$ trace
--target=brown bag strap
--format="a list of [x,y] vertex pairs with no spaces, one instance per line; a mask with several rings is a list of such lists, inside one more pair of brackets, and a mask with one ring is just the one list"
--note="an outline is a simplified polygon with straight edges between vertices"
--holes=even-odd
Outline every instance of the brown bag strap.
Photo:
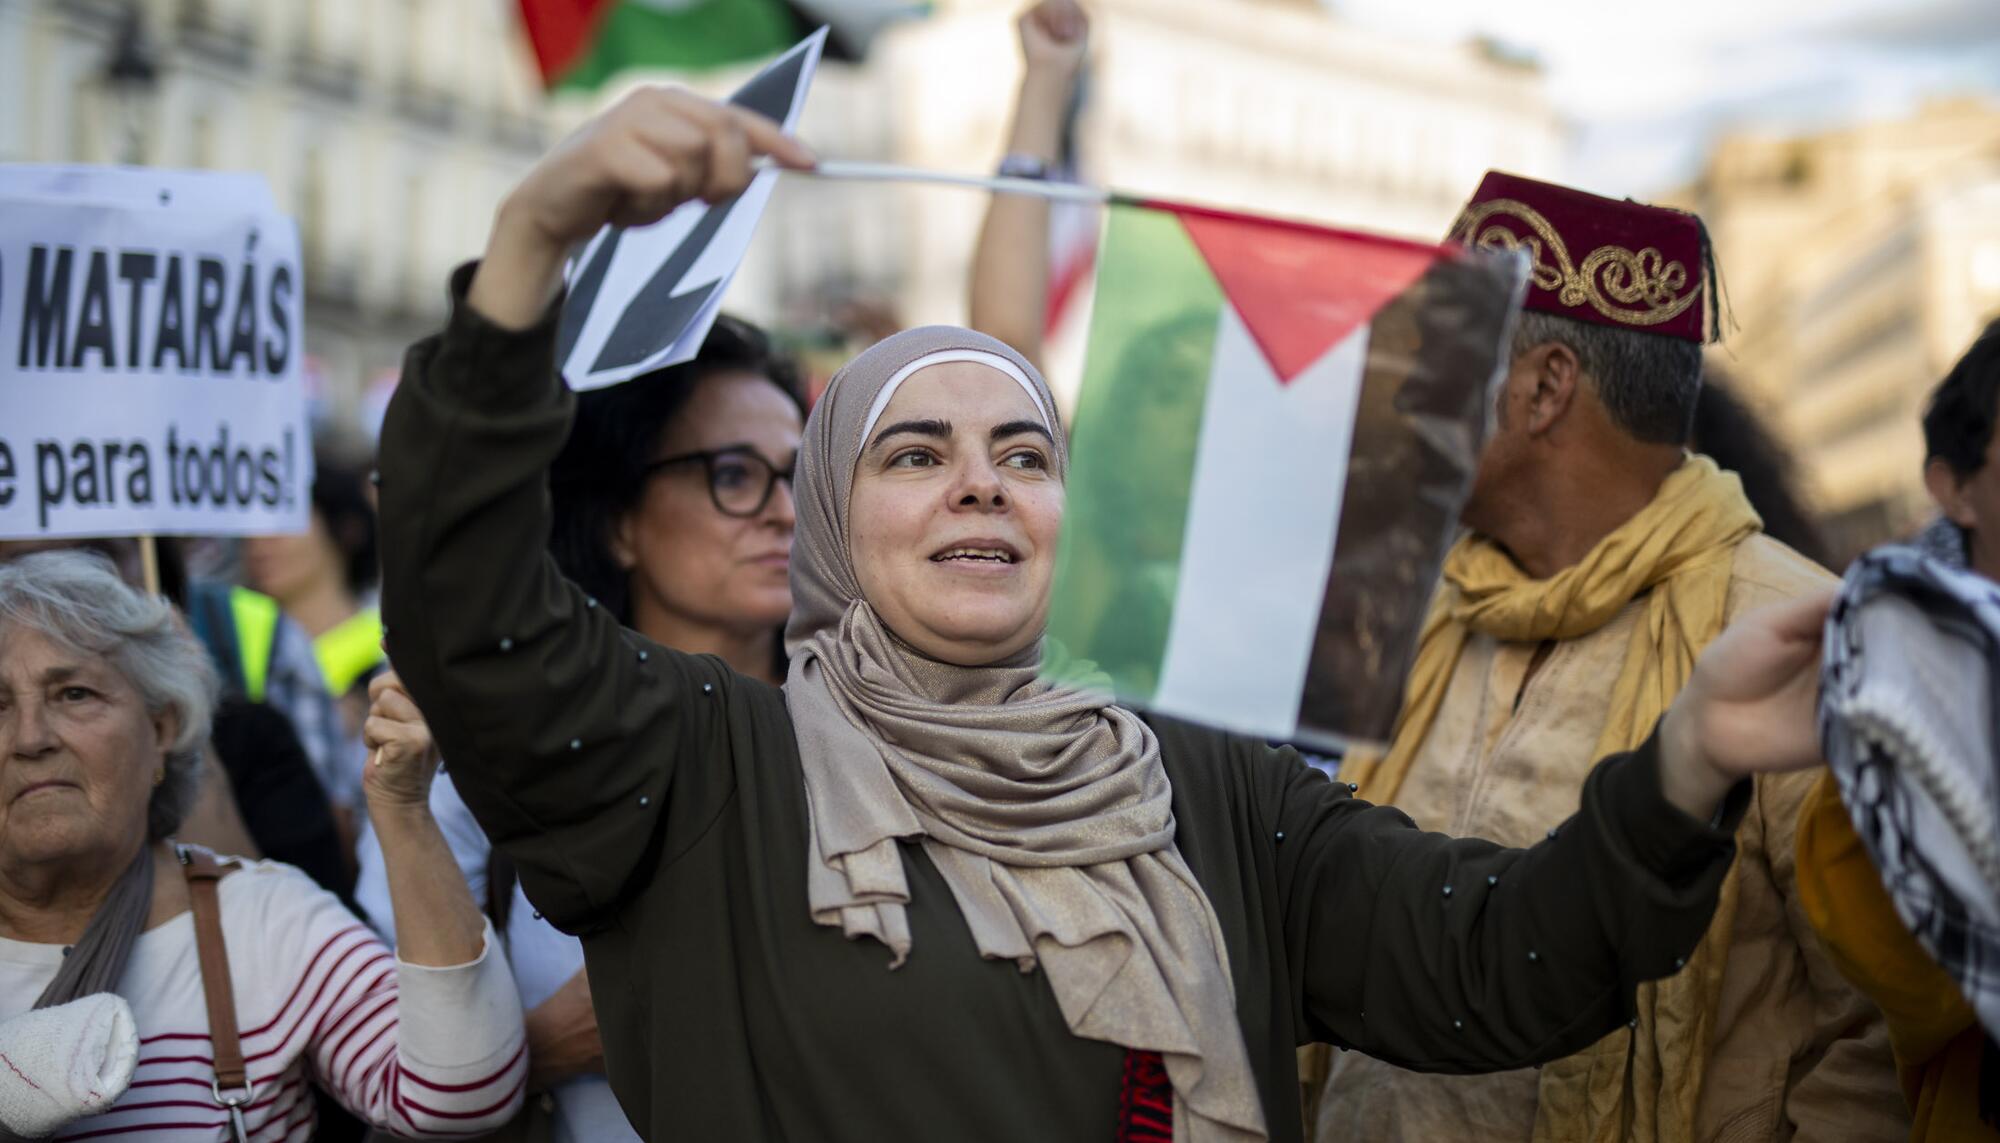
[[199,847],[180,845],[175,847],[186,878],[212,1043],[215,1094],[219,1104],[234,1109],[249,1101],[252,1091],[242,1050],[227,951],[221,924],[218,883],[225,872],[235,866],[221,864],[210,851]]

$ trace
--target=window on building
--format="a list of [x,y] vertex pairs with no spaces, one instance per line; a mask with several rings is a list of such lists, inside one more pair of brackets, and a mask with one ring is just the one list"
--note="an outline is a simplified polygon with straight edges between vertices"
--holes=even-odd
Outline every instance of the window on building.
[[415,309],[420,298],[432,285],[425,280],[426,261],[425,256],[427,224],[426,211],[427,179],[421,171],[413,171],[403,179],[403,194],[397,212],[403,221],[402,254],[399,270],[400,281],[396,283],[395,296],[404,305]]
[[53,121],[66,123],[67,129],[56,142],[55,155],[63,160],[86,162],[109,159],[107,133],[100,121],[110,114],[110,96],[87,77],[77,77],[70,84],[57,86],[63,105],[57,115],[51,116]]
[[203,109],[196,112],[189,121],[189,148],[190,166],[202,169],[214,169],[220,165],[218,132],[214,114],[210,109]]
[[326,259],[329,248],[327,208],[327,166],[320,146],[309,146],[301,161],[298,223],[303,257],[308,268],[320,264]]
[[308,57],[327,62],[347,62],[354,59],[358,50],[357,4],[350,0],[306,0],[303,24],[302,48]]
[[1804,145],[1794,147],[1786,157],[1781,169],[1780,181],[1788,187],[1801,187],[1811,181],[1814,171],[1813,156]]

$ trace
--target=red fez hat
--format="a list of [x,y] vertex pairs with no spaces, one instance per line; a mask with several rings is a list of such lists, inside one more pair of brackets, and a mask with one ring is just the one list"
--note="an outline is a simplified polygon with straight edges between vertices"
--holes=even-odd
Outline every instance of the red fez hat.
[[1524,309],[1595,323],[1700,341],[1720,335],[1714,267],[1705,229],[1695,214],[1626,200],[1616,200],[1492,170],[1452,226],[1450,237],[1474,248],[1524,251],[1532,264]]

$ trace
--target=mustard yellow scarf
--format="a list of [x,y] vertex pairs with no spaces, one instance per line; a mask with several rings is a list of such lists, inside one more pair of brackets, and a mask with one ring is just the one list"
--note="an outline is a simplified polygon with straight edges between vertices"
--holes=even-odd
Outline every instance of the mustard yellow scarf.
[[[1604,626],[1637,597],[1645,596],[1645,612],[1625,655],[1597,747],[1599,757],[1641,745],[1688,679],[1700,650],[1723,630],[1735,548],[1762,527],[1737,478],[1704,457],[1692,456],[1665,480],[1652,502],[1599,543],[1583,560],[1546,580],[1531,580],[1498,545],[1474,535],[1461,540],[1446,557],[1443,583],[1425,623],[1401,712],[1387,756],[1353,757],[1343,766],[1342,778],[1359,784],[1361,798],[1392,803],[1441,706],[1465,643],[1474,632],[1509,642],[1557,641],[1581,637]],[[1638,988],[1636,1028],[1615,1033],[1583,1052],[1542,1068],[1536,1143],[1664,1143],[1691,1138],[1738,888],[1733,870],[1722,890],[1715,921],[1682,974]]]

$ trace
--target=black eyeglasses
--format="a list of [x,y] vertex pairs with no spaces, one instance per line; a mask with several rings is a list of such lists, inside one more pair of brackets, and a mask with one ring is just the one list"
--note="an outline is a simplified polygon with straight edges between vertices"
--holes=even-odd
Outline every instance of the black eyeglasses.
[[720,512],[733,517],[753,517],[761,513],[768,504],[777,480],[783,479],[790,488],[796,466],[780,470],[751,448],[734,447],[717,450],[686,453],[654,461],[641,470],[642,480],[668,467],[698,462],[703,465],[712,502]]

